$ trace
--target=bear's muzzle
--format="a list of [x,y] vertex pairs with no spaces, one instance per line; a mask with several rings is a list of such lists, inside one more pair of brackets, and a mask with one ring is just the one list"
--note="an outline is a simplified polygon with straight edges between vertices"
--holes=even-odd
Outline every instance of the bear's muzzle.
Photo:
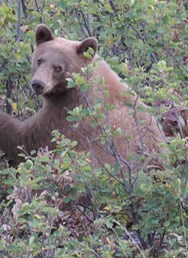
[[37,80],[35,78],[32,82],[32,87],[36,95],[37,94],[38,95],[43,93],[43,91],[45,86],[44,82],[40,81],[42,80]]

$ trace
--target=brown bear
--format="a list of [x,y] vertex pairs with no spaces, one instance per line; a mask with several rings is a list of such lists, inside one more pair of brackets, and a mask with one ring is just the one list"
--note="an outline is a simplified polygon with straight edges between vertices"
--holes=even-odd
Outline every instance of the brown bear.
[[[43,107],[34,115],[24,121],[19,121],[11,117],[7,113],[0,112],[0,147],[7,155],[9,159],[19,162],[20,158],[16,155],[21,151],[16,146],[24,146],[25,152],[48,146],[50,150],[55,147],[51,140],[52,136],[51,132],[57,128],[67,139],[76,140],[78,144],[76,149],[79,151],[87,151],[91,153],[91,158],[97,166],[109,163],[112,165],[118,163],[132,169],[136,168],[141,157],[146,157],[154,154],[165,153],[165,149],[159,145],[164,142],[163,136],[154,117],[153,117],[146,111],[147,107],[134,95],[128,92],[128,86],[124,83],[120,82],[118,75],[110,68],[108,64],[96,54],[98,45],[96,38],[87,38],[81,42],[68,40],[60,37],[54,37],[51,31],[46,25],[42,24],[37,27],[36,32],[36,47],[32,56],[32,68],[33,72],[32,83],[32,88],[36,94],[42,94],[43,98]],[[101,120],[101,124],[97,126],[93,127],[89,118],[84,119],[78,123],[77,128],[74,128],[68,120],[67,122],[68,111],[72,110],[76,107],[81,105],[86,108],[96,104],[100,99],[106,104],[114,105],[116,107],[105,113],[105,119]],[[88,81],[90,86],[86,92],[81,92],[79,87],[75,87],[71,88],[67,87],[69,78],[75,73],[83,74],[83,68],[91,63],[94,65],[93,71],[90,71]],[[111,135],[105,136],[105,128],[111,128],[112,131],[121,127],[122,133],[114,139]],[[87,58],[85,53],[90,47],[94,52],[92,58]],[[102,98],[102,92],[108,91],[108,96]],[[127,105],[131,104],[134,108],[133,110]],[[103,77],[103,84],[98,83]],[[103,137],[103,144],[99,139]]]

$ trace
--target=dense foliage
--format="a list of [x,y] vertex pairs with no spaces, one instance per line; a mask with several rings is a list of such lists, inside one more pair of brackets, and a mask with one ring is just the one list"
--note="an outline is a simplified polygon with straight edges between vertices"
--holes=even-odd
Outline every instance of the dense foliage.
[[[24,119],[37,111],[41,104],[30,89],[31,69],[31,54],[34,47],[34,34],[37,24],[44,23],[53,29],[55,35],[60,35],[75,40],[94,35],[99,41],[99,53],[113,68],[138,96],[151,107],[151,111],[162,123],[170,151],[170,160],[164,171],[143,168],[135,174],[130,171],[126,178],[119,167],[111,167],[106,163],[99,169],[93,169],[86,154],[75,152],[76,143],[64,138],[65,137],[54,131],[54,141],[58,142],[55,151],[41,150],[37,153],[25,154],[27,160],[16,168],[9,167],[2,156],[0,193],[0,257],[104,257],[187,257],[188,249],[188,207],[187,142],[188,130],[187,126],[188,78],[188,1],[178,0],[161,1],[157,0],[79,0],[39,0],[26,1],[20,0],[0,0],[0,105],[2,110],[20,119]],[[80,107],[70,112],[69,120],[77,122],[84,115]],[[81,79],[84,92],[87,85],[83,78],[75,75],[75,84]],[[86,114],[92,116],[100,113],[96,105],[93,113]],[[114,133],[111,137],[118,137]]]

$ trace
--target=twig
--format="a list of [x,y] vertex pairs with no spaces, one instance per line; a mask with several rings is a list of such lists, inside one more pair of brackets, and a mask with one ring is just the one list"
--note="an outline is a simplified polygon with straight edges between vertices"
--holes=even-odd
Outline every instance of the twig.
[[84,23],[86,29],[90,37],[92,36],[92,32],[91,29],[90,24],[87,20],[86,22],[86,18],[83,12],[81,10],[81,13]]
[[13,83],[10,76],[9,76],[6,82],[6,103],[7,101],[6,108],[6,112],[9,114],[11,114],[12,110],[12,107],[9,102],[8,99],[11,98],[12,95]]
[[26,6],[24,2],[24,0],[21,0],[22,8],[25,18],[27,18],[27,10]]
[[[34,0],[37,11],[37,12],[41,13],[40,12],[37,0]],[[42,16],[40,16],[40,22],[43,23]]]
[[178,60],[176,59],[174,55],[171,54],[169,50],[165,48],[166,49],[162,49],[177,63],[188,73],[188,69]]
[[113,0],[109,0],[109,3],[111,7],[115,14],[116,14],[116,8],[114,4]]
[[16,39],[19,43],[20,42],[20,38],[21,28],[21,11],[22,5],[21,0],[18,0],[18,16],[17,31],[17,35]]

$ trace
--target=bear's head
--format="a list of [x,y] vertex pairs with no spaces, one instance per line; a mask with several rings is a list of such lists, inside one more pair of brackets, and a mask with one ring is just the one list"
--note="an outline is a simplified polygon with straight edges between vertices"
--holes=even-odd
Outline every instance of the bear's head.
[[[35,36],[36,38],[36,47],[33,53],[32,58],[32,70],[33,74],[32,81],[32,87],[36,94],[48,95],[53,94],[61,94],[66,92],[68,83],[67,78],[70,78],[72,73],[77,72],[81,72],[81,68],[86,66],[93,61],[85,57],[84,53],[90,48],[94,49],[94,54],[96,53],[98,45],[96,38],[87,38],[81,42],[68,40],[60,37],[55,37],[47,26],[42,24],[37,27]],[[95,55],[93,55],[93,59]]]

